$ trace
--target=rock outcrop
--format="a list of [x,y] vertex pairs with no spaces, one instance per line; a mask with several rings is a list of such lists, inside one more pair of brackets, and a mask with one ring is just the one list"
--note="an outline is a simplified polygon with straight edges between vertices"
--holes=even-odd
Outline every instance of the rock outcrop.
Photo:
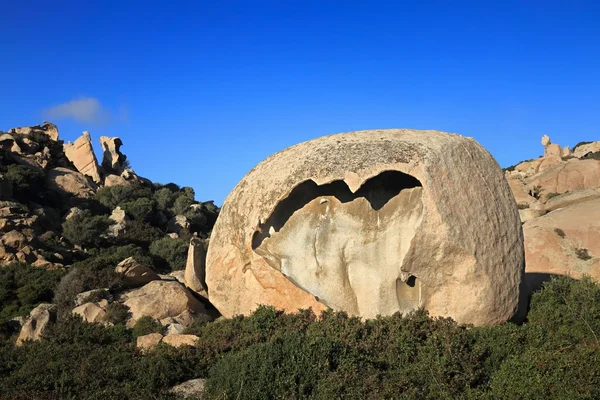
[[44,304],[39,305],[31,311],[26,321],[23,325],[16,341],[16,345],[19,346],[28,341],[39,341],[48,324],[53,323],[56,319],[56,306],[52,304]]
[[195,235],[190,241],[185,271],[185,285],[192,290],[207,297],[205,279],[205,267],[206,253],[203,242]]
[[66,156],[75,166],[79,172],[90,177],[95,183],[101,183],[102,179],[94,151],[92,145],[91,137],[89,132],[85,131],[82,136],[77,139],[72,145],[70,142],[63,146]]
[[123,164],[127,157],[120,152],[120,148],[123,144],[120,138],[114,137],[101,136],[100,141],[103,151],[103,157],[102,166],[107,174],[121,175],[125,169]]
[[56,125],[49,122],[44,121],[43,125],[38,125],[29,127],[25,127],[11,128],[8,132],[8,134],[13,136],[17,135],[22,136],[29,136],[33,134],[38,133],[42,134],[46,136],[51,140],[56,141],[59,139],[59,133]]
[[497,164],[487,151],[472,139],[436,131],[381,130],[354,132],[323,137],[291,147],[268,158],[248,173],[227,198],[212,233],[207,257],[206,280],[210,300],[225,317],[250,313],[260,304],[267,304],[290,311],[311,307],[316,313],[329,307],[368,318],[425,307],[432,315],[452,317],[460,322],[486,325],[504,322],[516,311],[523,265],[523,245],[518,210],[508,185]]

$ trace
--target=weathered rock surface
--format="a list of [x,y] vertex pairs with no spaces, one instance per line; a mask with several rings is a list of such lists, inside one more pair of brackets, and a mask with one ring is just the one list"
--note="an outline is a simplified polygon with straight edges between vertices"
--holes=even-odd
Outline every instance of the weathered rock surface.
[[543,193],[556,193],[561,194],[566,192],[587,189],[594,189],[600,187],[600,160],[587,159],[587,160],[572,159],[567,162],[563,162],[552,166],[545,170],[533,176],[526,179],[525,182],[530,189],[539,187]]
[[85,131],[82,136],[77,139],[72,145],[70,142],[63,146],[66,156],[75,166],[79,172],[92,178],[94,182],[99,183],[102,181],[97,161],[92,145],[91,137],[89,132]]
[[8,134],[13,135],[29,136],[36,133],[40,133],[45,135],[49,137],[52,141],[57,141],[59,137],[59,133],[56,125],[49,122],[44,121],[43,125],[41,126],[38,125],[30,127],[23,127],[13,128],[8,131]]
[[130,220],[125,211],[118,205],[112,212],[108,219],[114,222],[108,229],[108,235],[113,237],[117,237],[126,230],[128,221]]
[[593,153],[600,152],[600,141],[596,141],[596,142],[587,143],[576,147],[573,152],[573,156],[580,158],[590,153]]
[[520,209],[519,212],[520,219],[522,223],[524,223],[528,221],[541,216],[547,213],[543,210],[539,209],[526,208],[528,209]]
[[510,188],[514,196],[516,201],[519,208],[528,208],[538,200],[531,196],[526,186],[520,179],[513,177],[509,177],[507,179]]
[[143,316],[149,316],[155,319],[159,320],[170,317],[176,317],[182,314],[189,313],[193,315],[204,314],[206,311],[202,303],[197,300],[185,287],[178,282],[174,281],[163,281],[155,280],[142,287],[125,293],[121,296],[121,300],[129,308],[132,315],[130,325]]
[[41,335],[48,325],[56,320],[56,307],[52,304],[40,304],[30,312],[28,319],[23,325],[16,341],[16,345],[19,346],[28,340],[33,341],[37,341],[41,339]]
[[72,310],[72,314],[82,316],[83,320],[89,323],[94,323],[107,324],[109,319],[108,315],[104,309],[99,305],[92,302],[88,302],[76,307]]
[[205,270],[206,250],[205,252],[204,245],[200,239],[195,235],[190,241],[185,271],[185,285],[192,290],[198,293],[203,293],[206,297]]
[[[587,201],[593,199],[600,198],[600,190],[585,189],[566,193],[553,197],[546,201],[544,206],[546,211],[551,211],[567,207],[571,205]],[[600,210],[597,211],[600,213]]]
[[136,347],[144,352],[148,351],[160,343],[163,339],[163,335],[159,333],[152,333],[147,335],[139,336],[136,340]]
[[84,175],[79,172],[73,171],[66,168],[59,167],[50,170],[47,175],[49,187],[59,192],[70,194],[78,198],[87,199],[93,197],[97,188],[97,186]]
[[199,338],[198,336],[186,334],[170,334],[172,335],[167,335],[162,338],[162,343],[170,345],[177,348],[185,345],[194,347]]
[[142,264],[133,257],[129,257],[119,263],[115,269],[115,272],[123,275],[123,283],[125,287],[132,288],[142,286],[154,280],[160,280],[158,274],[148,267]]
[[206,380],[204,379],[199,378],[186,381],[182,383],[171,388],[171,392],[184,398],[185,399],[194,399],[198,400],[203,398],[206,382]]
[[317,312],[329,307],[365,317],[405,312],[424,306],[434,316],[449,316],[460,322],[487,325],[507,321],[516,310],[523,267],[523,245],[518,210],[505,178],[491,155],[472,139],[436,131],[380,130],[355,132],[324,137],[297,145],[275,154],[259,164],[241,181],[227,198],[212,233],[207,257],[206,280],[210,300],[225,317],[250,313],[260,304],[267,304],[290,311],[311,307]]
[[600,199],[596,198],[551,212],[546,215],[527,222],[523,226],[525,241],[526,271],[526,278],[525,282],[529,293],[538,289],[541,281],[546,280],[552,275],[566,275],[578,279],[584,274],[590,275],[595,281],[600,282],[600,219],[598,218],[600,207]]
[[112,174],[121,175],[124,169],[123,164],[127,158],[120,152],[120,148],[123,144],[120,138],[114,137],[100,136],[100,142],[103,149],[103,157],[102,166],[107,173]]

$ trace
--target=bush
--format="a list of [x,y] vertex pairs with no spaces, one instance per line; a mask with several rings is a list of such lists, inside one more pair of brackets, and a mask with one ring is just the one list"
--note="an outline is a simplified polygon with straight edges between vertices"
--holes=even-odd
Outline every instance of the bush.
[[180,270],[185,269],[189,244],[188,242],[182,239],[175,239],[168,237],[164,237],[155,241],[151,244],[149,249],[151,254],[156,257],[157,263],[160,267],[170,270]]
[[130,185],[120,185],[100,188],[95,195],[95,199],[103,205],[112,210],[116,207],[121,205],[124,203],[134,201],[141,198],[145,198],[149,199],[152,198],[152,190],[140,184],[132,184]]
[[132,330],[133,337],[137,337],[153,333],[162,333],[164,327],[156,320],[149,316],[144,316],[137,320]]
[[512,398],[543,399],[600,398],[600,345],[597,340],[600,329],[600,287],[587,278],[580,281],[558,278],[546,283],[541,291],[533,295],[528,322],[522,325],[506,324],[488,327],[461,326],[449,319],[431,318],[422,310],[403,316],[398,314],[364,321],[340,312],[325,312],[319,320],[309,309],[295,314],[285,314],[271,307],[260,307],[250,316],[197,324],[190,328],[199,338],[197,347],[176,349],[162,344],[144,355],[135,349],[135,336],[159,329],[158,323],[150,319],[140,320],[133,331],[120,324],[112,327],[84,323],[69,314],[47,330],[42,341],[17,348],[7,342],[0,341],[0,385],[6,398],[167,398],[168,387],[192,378],[208,378],[206,398],[234,399],[255,398],[371,399],[392,398],[423,399],[439,398],[448,399]]
[[30,266],[22,263],[13,263],[0,268],[0,325],[2,325],[14,316],[25,316],[37,305],[44,302],[51,302],[54,295],[54,291],[56,286],[65,272],[62,270],[47,270]]
[[120,248],[112,248],[97,252],[97,254],[85,260],[73,264],[70,272],[62,278],[56,290],[54,301],[58,306],[60,315],[69,313],[74,306],[73,302],[76,295],[82,292],[102,288],[107,288],[112,291],[119,291],[122,287],[122,275],[115,273],[114,269],[119,262],[128,257],[133,256],[138,257],[140,250],[135,246],[125,246]]
[[74,215],[62,224],[63,232],[63,236],[68,239],[71,243],[79,245],[83,247],[99,247],[107,242],[106,233],[107,230],[113,222],[105,215],[94,216],[89,210],[83,210],[79,213]]
[[129,307],[123,304],[116,302],[111,302],[106,309],[108,321],[114,324],[124,324],[130,316]]
[[153,199],[147,198],[138,198],[138,199],[122,203],[121,202],[121,206],[126,213],[130,215],[135,219],[141,221],[151,221],[155,215],[156,203]]
[[128,244],[133,244],[141,247],[147,249],[153,241],[163,237],[162,231],[146,222],[139,220],[133,220],[128,222],[124,231],[120,233],[115,242],[119,243],[123,245]]
[[45,180],[45,176],[42,170],[34,167],[14,164],[16,165],[8,165],[4,174],[5,179],[11,182],[13,187],[13,194],[14,198],[21,202],[26,203],[33,201],[39,201],[40,197],[46,188]]

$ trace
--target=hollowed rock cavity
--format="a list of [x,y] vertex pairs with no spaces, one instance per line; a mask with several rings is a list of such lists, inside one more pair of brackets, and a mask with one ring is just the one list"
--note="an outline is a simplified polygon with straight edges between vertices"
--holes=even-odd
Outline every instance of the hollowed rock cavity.
[[421,184],[415,177],[396,171],[385,171],[365,182],[358,191],[352,193],[344,181],[339,180],[320,186],[310,179],[294,188],[287,198],[279,202],[271,215],[253,236],[252,245],[254,251],[265,259],[270,266],[280,271],[297,286],[317,297],[321,302],[334,309],[369,318],[379,314],[388,315],[397,311],[407,312],[420,306],[420,281],[400,268],[422,219],[423,209]]

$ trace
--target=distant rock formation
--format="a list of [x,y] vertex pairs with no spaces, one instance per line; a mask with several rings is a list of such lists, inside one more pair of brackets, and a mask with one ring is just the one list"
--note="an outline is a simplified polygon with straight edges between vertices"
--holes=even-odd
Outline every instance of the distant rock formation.
[[101,136],[100,141],[103,151],[104,151],[102,165],[106,173],[120,175],[125,171],[124,163],[127,157],[120,152],[120,148],[123,144],[120,138],[114,137]]
[[84,131],[82,136],[80,137],[72,144],[70,142],[64,145],[64,150],[67,157],[75,166],[79,172],[92,178],[97,183],[101,183],[102,181],[99,168],[93,148],[90,134],[86,131]]
[[317,312],[329,308],[368,318],[425,308],[433,315],[451,317],[460,322],[487,325],[505,322],[516,312],[523,265],[523,239],[516,204],[497,164],[487,151],[472,139],[436,131],[378,130],[345,133],[323,137],[293,146],[269,157],[248,173],[227,198],[211,236],[207,258],[206,280],[210,300],[225,317],[250,313],[260,304],[267,304],[290,311],[311,307]]

